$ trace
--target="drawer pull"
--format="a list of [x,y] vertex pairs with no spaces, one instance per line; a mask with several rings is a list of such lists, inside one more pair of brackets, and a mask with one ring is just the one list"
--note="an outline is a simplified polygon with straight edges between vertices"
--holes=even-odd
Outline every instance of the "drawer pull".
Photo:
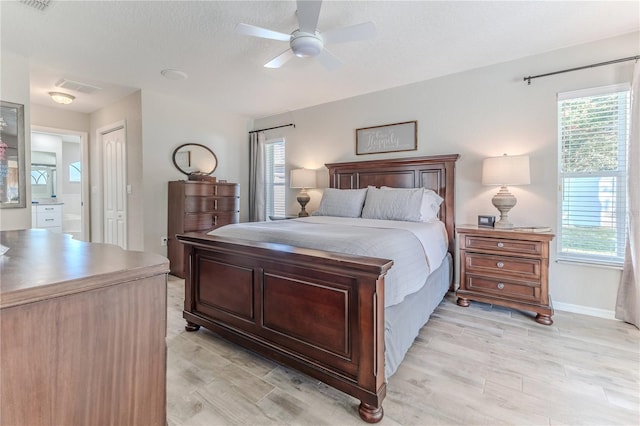
[[503,268],[504,267],[504,263],[502,262],[497,262],[496,266],[499,268]]
[[218,208],[218,201],[216,198],[214,201],[214,210],[217,210]]
[[497,245],[498,248],[502,248],[504,247],[504,243],[500,242],[498,242]]
[[214,195],[217,196],[218,194],[218,186],[214,186]]
[[217,215],[214,215],[213,220],[214,218],[214,226],[217,226],[217,220],[218,222]]
[[53,221],[56,219],[45,219],[45,221]]
[[497,286],[498,289],[502,290],[504,288],[504,284],[502,283],[498,283]]

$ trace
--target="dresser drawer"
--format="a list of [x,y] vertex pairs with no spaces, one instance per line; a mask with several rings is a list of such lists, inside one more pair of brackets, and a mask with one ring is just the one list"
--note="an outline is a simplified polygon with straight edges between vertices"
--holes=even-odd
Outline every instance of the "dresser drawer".
[[194,182],[189,182],[184,185],[185,196],[218,196],[227,197],[239,196],[239,184],[213,184]]
[[541,262],[539,259],[517,258],[512,257],[463,252],[464,261],[466,266],[467,273],[480,272],[484,274],[488,274],[501,276],[505,274],[524,279],[539,280],[541,275]]
[[483,276],[478,276],[471,274],[466,274],[466,290],[482,293],[490,294],[495,296],[514,297],[520,300],[540,301],[540,285],[536,282],[519,282]]
[[500,253],[512,253],[518,255],[526,254],[529,255],[540,255],[542,252],[542,242],[538,241],[515,240],[503,238],[493,238],[477,236],[466,235],[464,241],[465,249],[474,250],[485,250]]
[[207,213],[185,214],[184,221],[184,232],[189,232],[208,231],[221,226],[238,222],[239,218],[239,213],[235,212],[224,212],[220,213]]
[[234,212],[239,210],[239,198],[235,197],[187,197],[185,200],[185,212],[189,213],[204,212],[230,211]]

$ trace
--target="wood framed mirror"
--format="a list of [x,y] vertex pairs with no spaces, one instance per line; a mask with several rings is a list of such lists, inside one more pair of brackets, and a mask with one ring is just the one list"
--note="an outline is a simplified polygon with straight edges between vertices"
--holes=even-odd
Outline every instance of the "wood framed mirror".
[[4,101],[0,101],[0,208],[26,208],[25,152],[25,138],[24,105]]
[[177,147],[173,153],[173,162],[176,168],[181,172],[187,175],[197,174],[200,175],[210,175],[216,170],[218,163],[217,158],[211,149],[201,144],[193,143],[187,143]]

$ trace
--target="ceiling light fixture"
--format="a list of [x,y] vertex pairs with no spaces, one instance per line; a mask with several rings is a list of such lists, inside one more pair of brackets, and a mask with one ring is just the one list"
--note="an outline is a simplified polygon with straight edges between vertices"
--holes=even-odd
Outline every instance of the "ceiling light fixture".
[[187,73],[184,72],[179,70],[171,69],[165,69],[161,71],[161,75],[170,80],[186,80],[188,77]]
[[48,92],[54,102],[61,104],[66,105],[72,103],[75,98],[75,97],[69,94],[64,93],[60,92]]

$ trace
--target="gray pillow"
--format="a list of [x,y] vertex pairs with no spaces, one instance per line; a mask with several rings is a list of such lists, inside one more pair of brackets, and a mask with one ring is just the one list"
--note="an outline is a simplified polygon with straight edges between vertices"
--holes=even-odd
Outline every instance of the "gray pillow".
[[312,215],[317,216],[356,217],[360,217],[367,192],[367,188],[344,190],[332,188],[325,188],[320,204],[319,209],[315,211]]
[[423,193],[423,188],[395,190],[393,189],[378,189],[373,187],[369,187],[362,213],[363,218],[387,220],[397,220],[419,222],[421,219],[421,208]]

